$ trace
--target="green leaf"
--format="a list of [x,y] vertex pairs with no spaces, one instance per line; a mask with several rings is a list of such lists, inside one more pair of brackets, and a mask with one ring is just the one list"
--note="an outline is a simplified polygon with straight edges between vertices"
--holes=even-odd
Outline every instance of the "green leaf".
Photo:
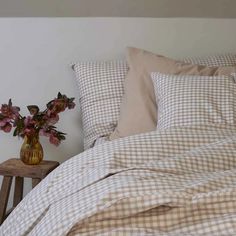
[[13,100],[9,99],[8,106],[11,107],[12,105],[12,101]]
[[56,129],[56,127],[52,125],[48,126],[49,129]]
[[60,132],[59,131],[57,132],[61,135],[68,135],[66,133]]
[[70,98],[69,101],[69,103],[71,103],[76,99],[74,98]]
[[16,127],[14,131],[13,136],[19,136],[22,131],[23,131],[24,127],[24,121],[25,117],[22,118],[16,121],[15,126],[16,124]]
[[34,120],[39,122],[43,120],[42,119],[44,115],[45,114],[40,113],[36,113],[38,114],[35,114],[33,118]]
[[59,91],[57,96],[59,100],[61,98],[63,97],[61,93]]
[[5,116],[1,114],[0,115],[0,120],[5,118]]
[[39,107],[35,105],[31,105],[27,106],[27,107],[31,115],[34,115],[38,114],[39,111]]
[[48,109],[51,109],[52,105],[52,102],[55,100],[51,100],[51,101],[46,104],[48,105],[46,105]]
[[16,127],[13,133],[13,136],[17,136],[18,134],[18,129]]
[[16,106],[14,107],[19,111],[20,111],[20,107]]

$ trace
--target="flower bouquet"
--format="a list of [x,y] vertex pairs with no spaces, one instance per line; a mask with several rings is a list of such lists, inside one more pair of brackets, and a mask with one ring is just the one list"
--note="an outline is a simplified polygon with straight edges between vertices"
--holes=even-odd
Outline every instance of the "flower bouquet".
[[74,98],[69,98],[65,95],[63,95],[59,92],[56,98],[49,102],[46,107],[45,111],[40,111],[39,107],[35,105],[31,105],[27,106],[27,107],[31,115],[25,116],[20,115],[20,108],[12,105],[11,98],[7,104],[3,104],[0,109],[0,129],[4,132],[8,133],[14,128],[13,136],[24,138],[24,142],[21,148],[20,155],[22,161],[27,164],[39,164],[43,158],[43,150],[39,140],[40,135],[48,137],[50,142],[56,146],[60,144],[62,140],[65,140],[65,133],[58,131],[54,125],[59,121],[59,114],[67,109],[72,109],[75,107]]

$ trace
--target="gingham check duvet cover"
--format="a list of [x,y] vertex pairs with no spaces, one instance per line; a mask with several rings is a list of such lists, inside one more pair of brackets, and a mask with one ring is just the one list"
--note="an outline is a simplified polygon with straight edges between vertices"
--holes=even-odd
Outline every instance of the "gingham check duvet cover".
[[172,128],[162,131],[157,131],[125,138],[99,145],[79,155],[72,158],[60,166],[27,195],[2,225],[0,232],[0,236],[59,236],[66,235],[73,236],[78,235],[85,236],[100,235],[104,236],[121,235],[133,235],[137,236],[154,235],[167,236],[180,235],[236,235],[236,130],[233,126],[221,127],[191,126],[193,127]]

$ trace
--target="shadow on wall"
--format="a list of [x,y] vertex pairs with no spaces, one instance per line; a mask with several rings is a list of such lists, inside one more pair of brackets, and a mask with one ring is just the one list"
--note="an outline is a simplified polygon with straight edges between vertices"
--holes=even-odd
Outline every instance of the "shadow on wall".
[[97,1],[91,0],[78,0],[74,1],[62,0],[59,2],[55,0],[48,1],[48,0],[35,1],[23,0],[18,1],[12,0],[1,1],[0,6],[0,16],[21,17],[193,17],[216,18],[236,18],[236,4],[235,0],[167,0],[150,0],[146,1],[142,0],[101,0]]

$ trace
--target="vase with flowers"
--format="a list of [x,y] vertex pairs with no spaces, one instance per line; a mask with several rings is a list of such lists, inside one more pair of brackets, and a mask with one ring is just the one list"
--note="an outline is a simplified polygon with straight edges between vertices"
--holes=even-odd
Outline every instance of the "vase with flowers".
[[62,140],[65,140],[65,133],[58,131],[54,125],[59,121],[59,114],[67,109],[72,109],[75,107],[74,98],[69,98],[65,95],[63,95],[59,92],[56,98],[47,103],[46,110],[40,111],[39,107],[35,105],[31,105],[27,106],[29,111],[30,115],[26,116],[22,116],[20,113],[20,108],[16,106],[13,106],[11,99],[9,100],[8,104],[3,104],[0,109],[0,131],[8,133],[14,128],[13,136],[17,136],[24,139],[20,152],[20,158],[25,164],[34,165],[38,164],[42,161],[43,157],[43,149],[40,143],[39,136],[45,136],[49,138],[50,143],[56,146],[60,144]]

